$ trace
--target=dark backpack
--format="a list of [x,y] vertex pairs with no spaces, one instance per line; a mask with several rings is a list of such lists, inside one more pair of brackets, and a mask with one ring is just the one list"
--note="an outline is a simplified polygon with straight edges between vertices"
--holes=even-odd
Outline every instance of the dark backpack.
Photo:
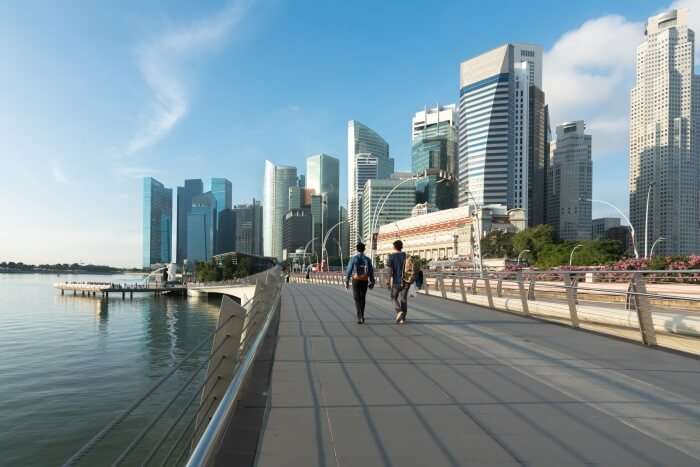
[[355,279],[362,280],[369,280],[369,266],[367,257],[363,256],[358,256],[358,261],[355,265]]

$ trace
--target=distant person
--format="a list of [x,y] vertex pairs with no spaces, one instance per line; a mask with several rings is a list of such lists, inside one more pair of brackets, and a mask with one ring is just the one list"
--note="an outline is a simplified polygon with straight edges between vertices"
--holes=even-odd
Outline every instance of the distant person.
[[405,324],[407,312],[407,301],[410,285],[414,282],[415,278],[413,261],[411,257],[402,252],[403,244],[402,240],[396,240],[393,244],[395,252],[391,254],[388,261],[388,266],[390,273],[390,284],[386,284],[391,287],[391,299],[393,303],[396,314],[395,321],[400,324]]
[[415,273],[415,282],[411,286],[410,290],[411,290],[410,296],[415,297],[418,291],[422,290],[424,278],[422,269],[417,269],[414,265]]
[[367,290],[373,288],[375,283],[374,270],[370,259],[364,254],[365,246],[361,241],[356,247],[358,253],[349,260],[346,272],[346,279],[345,284],[348,289],[352,280],[353,297],[355,302],[358,324],[364,324],[365,320],[364,316]]

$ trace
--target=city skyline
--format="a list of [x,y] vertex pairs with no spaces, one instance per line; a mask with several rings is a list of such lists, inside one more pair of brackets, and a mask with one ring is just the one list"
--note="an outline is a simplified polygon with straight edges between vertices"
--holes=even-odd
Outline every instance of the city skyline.
[[[295,50],[312,50],[323,58],[330,57],[309,38],[322,32],[321,26],[309,29],[309,23],[285,21],[291,7],[281,2],[279,12],[257,4],[214,2],[198,6],[153,4],[143,9],[140,20],[108,8],[66,6],[61,12],[5,3],[0,9],[6,25],[2,51],[14,66],[5,78],[7,101],[1,158],[13,170],[0,189],[0,212],[10,221],[0,234],[0,259],[29,262],[84,262],[131,266],[140,264],[142,218],[141,177],[151,175],[170,188],[189,178],[207,179],[212,174],[233,180],[233,204],[260,197],[264,159],[301,168],[307,155],[324,152],[340,159],[340,204],[346,204],[345,126],[350,118],[361,121],[387,139],[398,171],[410,168],[410,118],[418,109],[440,102],[458,101],[456,71],[460,62],[506,42],[517,41],[541,45],[544,50],[543,85],[553,128],[565,121],[584,120],[593,139],[594,197],[608,199],[627,211],[627,190],[618,180],[627,174],[629,93],[633,85],[635,53],[647,18],[671,7],[690,6],[690,27],[698,31],[698,12],[687,2],[649,2],[612,6],[602,2],[552,7],[549,15],[568,18],[555,24],[532,17],[517,26],[507,17],[500,28],[477,28],[468,39],[455,30],[451,46],[418,64],[410,44],[384,41],[370,53],[370,44],[360,44],[368,62],[379,67],[386,77],[353,73],[343,78],[344,65],[335,61],[325,65],[332,73],[321,86],[306,86],[282,100],[263,83],[249,98],[236,94],[221,94],[221,81],[210,73],[220,71],[224,79],[242,84],[236,65],[244,65],[281,35],[307,28]],[[80,34],[58,33],[40,38],[38,30],[53,30],[60,19],[71,30],[94,33],[94,43],[88,50],[78,45]],[[466,8],[487,19],[499,14],[484,7],[450,5],[443,12],[445,22]],[[13,200],[32,181],[42,186],[26,196],[33,215],[24,214]],[[246,125],[236,125],[240,115],[250,110],[250,99],[256,99],[260,110],[248,115]],[[381,7],[368,22],[383,22],[391,12]],[[91,213],[91,222],[82,226],[73,219],[74,213]],[[112,31],[97,30],[114,14],[119,20]],[[593,217],[616,215],[612,210],[593,205]],[[70,58],[59,66],[49,59],[58,50]],[[429,11],[406,6],[410,18],[422,17]],[[349,37],[339,32],[326,47],[336,47]],[[119,49],[103,53],[116,36],[124,39]],[[261,79],[263,63],[250,71],[251,79]],[[58,78],[48,84],[36,77],[52,73]],[[335,100],[336,87],[343,86],[346,96]],[[266,133],[279,130],[274,142],[266,141]],[[288,26],[273,34],[274,25],[283,23]],[[183,73],[183,65],[192,63],[191,72]],[[310,73],[319,72],[318,63],[308,68]],[[327,100],[334,102],[332,109],[320,104]],[[113,97],[105,94],[105,79]],[[275,48],[269,59],[280,58]],[[431,51],[434,45],[422,38]],[[331,15],[322,8],[318,15]]]

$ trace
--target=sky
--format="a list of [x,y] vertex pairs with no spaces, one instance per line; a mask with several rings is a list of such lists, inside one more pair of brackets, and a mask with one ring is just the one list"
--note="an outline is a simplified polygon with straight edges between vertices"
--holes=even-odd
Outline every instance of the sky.
[[[537,43],[545,49],[543,84],[553,123],[583,119],[593,137],[594,197],[610,201],[627,212],[629,90],[633,85],[636,47],[642,42],[646,18],[674,6],[691,8],[691,27],[700,32],[700,0],[588,0],[584,2],[536,1],[503,0],[499,3],[464,1],[422,2],[402,1],[211,0],[194,2],[175,0],[100,2],[85,0],[58,2],[7,0],[0,5],[0,260],[30,263],[79,262],[125,266],[141,265],[142,177],[151,175],[173,189],[187,178],[198,178],[227,177],[233,182],[234,204],[261,198],[264,160],[297,166],[303,172],[307,155],[325,152],[341,159],[341,194],[345,194],[347,120],[358,119],[386,138],[398,169],[410,168],[411,117],[426,105],[455,103],[458,98],[459,63],[507,42]],[[610,208],[594,204],[593,216],[617,215]]]

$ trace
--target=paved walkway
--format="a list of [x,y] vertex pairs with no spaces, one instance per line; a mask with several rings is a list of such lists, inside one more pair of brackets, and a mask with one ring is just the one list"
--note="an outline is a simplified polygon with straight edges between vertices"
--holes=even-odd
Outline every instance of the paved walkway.
[[351,296],[344,290],[330,286],[288,285],[285,291],[271,386],[271,406],[257,460],[259,467],[314,466],[510,466],[527,465],[567,467],[585,465],[622,466],[699,466],[700,458],[700,360],[513,315],[429,297],[418,297],[409,302],[409,324],[396,326],[385,289],[369,293],[366,325],[356,325]]

